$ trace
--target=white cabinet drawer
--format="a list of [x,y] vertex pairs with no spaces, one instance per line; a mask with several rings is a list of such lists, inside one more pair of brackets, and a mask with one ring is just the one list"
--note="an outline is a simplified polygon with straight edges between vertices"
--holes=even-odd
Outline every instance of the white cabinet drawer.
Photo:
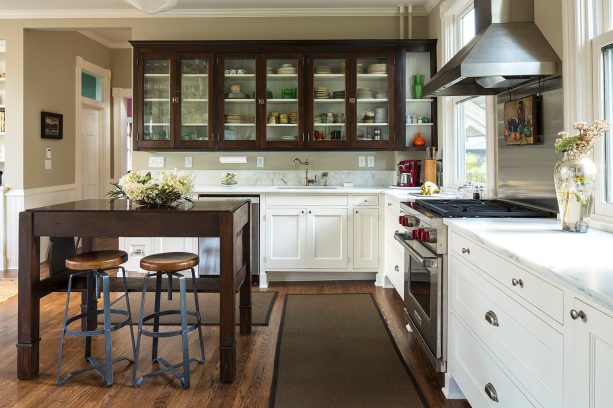
[[[454,313],[449,314],[449,347],[448,370],[473,408],[483,407],[528,408],[536,406],[530,401],[502,370],[490,356],[490,354],[471,333],[469,328],[460,321]],[[486,387],[495,392],[498,401],[496,402],[486,393]],[[489,395],[494,396],[492,391]]]
[[544,407],[558,408],[563,406],[563,370],[564,346],[563,335],[554,329],[527,309],[500,290],[482,276],[482,272],[460,260],[457,255],[451,254],[450,259],[449,293],[451,309],[474,333],[486,346],[501,364],[505,366],[516,380],[523,385],[530,395]]
[[400,210],[400,201],[397,199],[390,197],[392,196],[385,195],[385,199],[384,200],[385,204],[385,209],[390,211],[396,214],[399,214]]
[[348,195],[331,195],[317,194],[303,195],[293,194],[291,195],[267,195],[265,199],[266,203],[266,206],[298,206],[302,207],[319,206],[348,206]]
[[564,320],[563,291],[523,269],[511,263],[464,236],[451,231],[450,238],[450,249],[462,258],[470,262],[499,282],[506,288],[527,301],[563,325]]
[[386,259],[385,264],[387,277],[394,287],[400,297],[404,299],[404,253],[402,247],[399,245],[391,245],[387,244],[385,253]]
[[144,256],[152,255],[155,251],[155,240],[159,238],[145,237],[119,237],[119,249],[127,252],[129,257],[128,261],[123,266],[129,271],[141,271],[140,266],[140,261]]
[[351,198],[353,198],[353,205],[356,206],[378,206],[379,204],[379,196],[377,195],[355,195]]

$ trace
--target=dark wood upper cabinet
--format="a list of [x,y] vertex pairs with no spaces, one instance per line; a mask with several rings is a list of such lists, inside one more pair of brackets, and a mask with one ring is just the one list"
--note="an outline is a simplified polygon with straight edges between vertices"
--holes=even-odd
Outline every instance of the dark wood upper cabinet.
[[[328,41],[134,41],[134,92],[135,150],[408,150],[422,150],[411,145],[417,131],[423,132],[429,145],[436,144],[435,100],[415,101],[410,82],[413,75],[422,74],[428,79],[435,72],[436,40],[332,40]],[[429,123],[412,124],[409,117],[414,113]]]

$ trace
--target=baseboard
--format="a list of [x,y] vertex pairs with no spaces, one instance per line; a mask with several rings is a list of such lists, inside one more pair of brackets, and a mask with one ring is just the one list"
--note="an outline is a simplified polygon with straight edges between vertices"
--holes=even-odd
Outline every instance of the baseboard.
[[444,395],[448,400],[459,399],[466,399],[464,395],[459,387],[451,375],[447,372],[445,375],[445,386],[441,389]]
[[386,276],[387,275],[378,273],[376,276],[375,285],[375,286],[380,287],[385,287],[386,280]]
[[286,272],[276,271],[272,272],[270,271],[266,273],[268,282],[285,282],[308,281],[330,281],[353,280],[375,281],[376,277],[376,272],[315,272],[311,271],[307,272]]

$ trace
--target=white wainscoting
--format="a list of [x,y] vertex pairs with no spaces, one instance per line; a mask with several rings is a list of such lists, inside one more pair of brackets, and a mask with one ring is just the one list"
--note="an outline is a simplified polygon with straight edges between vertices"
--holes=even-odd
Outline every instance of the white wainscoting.
[[[6,243],[2,250],[5,255],[1,257],[3,260],[2,267],[6,269],[18,269],[18,261],[19,213],[27,209],[73,201],[80,199],[80,192],[76,184],[70,184],[68,185],[63,185],[22,190],[11,190],[10,188],[6,194],[6,233],[5,231]],[[41,238],[41,260],[45,259],[47,250],[48,242],[48,238]],[[0,234],[0,244],[1,242],[1,232]]]

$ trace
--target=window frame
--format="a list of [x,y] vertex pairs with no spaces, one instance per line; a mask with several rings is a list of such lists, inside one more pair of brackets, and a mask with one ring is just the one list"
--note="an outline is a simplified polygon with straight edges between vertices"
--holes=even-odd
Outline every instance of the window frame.
[[[613,222],[613,203],[607,202],[607,185],[608,177],[613,177],[613,163],[609,163],[607,169],[606,154],[606,143],[603,137],[595,146],[593,156],[598,169],[598,183],[595,194],[594,213],[595,218],[608,222]],[[613,46],[613,29],[592,39],[591,44],[593,78],[593,113],[594,119],[603,118],[604,114],[604,66],[602,56],[602,49],[608,46]],[[613,129],[606,136],[613,144]]]

